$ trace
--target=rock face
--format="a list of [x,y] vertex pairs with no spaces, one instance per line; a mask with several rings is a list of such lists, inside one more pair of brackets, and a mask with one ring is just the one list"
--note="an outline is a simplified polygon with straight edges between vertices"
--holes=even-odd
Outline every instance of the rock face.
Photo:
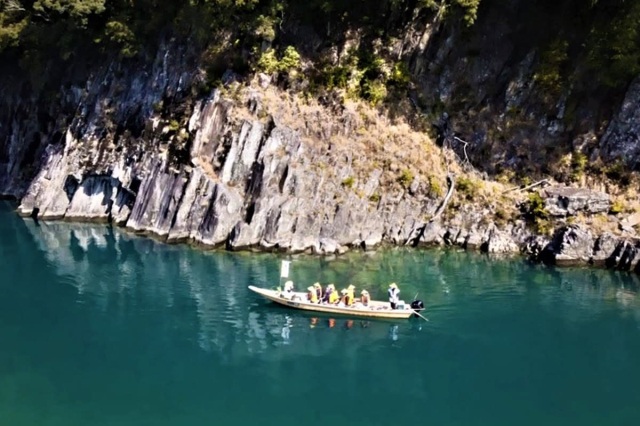
[[609,125],[599,144],[599,154],[608,159],[625,159],[634,170],[640,165],[640,131],[640,78],[636,78],[627,91],[625,98],[620,109]]
[[[189,242],[232,249],[257,249],[326,254],[341,253],[352,247],[369,250],[383,243],[418,246],[454,245],[497,253],[518,251],[521,227],[500,231],[489,223],[478,225],[489,212],[468,209],[454,212],[451,223],[427,222],[441,203],[427,194],[428,183],[416,178],[405,187],[384,182],[382,166],[376,164],[357,175],[353,163],[367,157],[356,157],[351,148],[330,143],[332,132],[345,132],[345,126],[326,126],[319,143],[268,116],[261,116],[260,93],[251,96],[246,107],[222,96],[219,91],[196,96],[189,90],[200,78],[184,51],[167,47],[144,69],[127,68],[121,64],[106,68],[83,87],[63,87],[58,107],[49,104],[47,112],[37,99],[26,101],[8,88],[0,88],[3,101],[0,108],[0,193],[20,198],[19,213],[44,219],[94,220],[111,222],[135,232],[152,234],[169,242]],[[244,115],[233,115],[234,108],[241,108]]]
[[[55,140],[35,146],[31,155],[24,145],[27,134],[37,135],[43,140],[54,137],[25,116],[0,128],[4,136],[0,160],[0,192],[20,198],[19,213],[45,219],[98,220],[114,222],[136,232],[151,233],[172,242],[189,241],[210,246],[224,245],[233,249],[257,247],[270,250],[307,251],[318,253],[338,253],[350,246],[372,248],[384,241],[400,244],[407,240],[412,229],[419,227],[423,218],[437,207],[437,202],[423,195],[425,183],[414,182],[412,190],[386,194],[376,202],[368,199],[380,186],[381,170],[373,169],[367,177],[348,186],[341,183],[351,172],[351,159],[342,152],[331,152],[330,144],[315,146],[304,141],[300,134],[289,128],[255,116],[237,121],[229,114],[232,104],[215,91],[207,98],[194,101],[183,91],[186,84],[197,76],[187,74],[188,65],[177,55],[171,56],[165,50],[147,70],[128,74],[124,69],[107,71],[83,88],[71,88],[64,96],[77,112],[57,125]],[[163,118],[156,104],[169,101],[185,110],[184,116],[175,122]],[[18,165],[29,156],[37,154],[39,169],[31,180]]]
[[568,226],[557,230],[551,241],[542,251],[539,256],[539,259],[546,263],[564,266],[586,264],[591,260],[595,241],[593,237],[589,231],[578,226]]
[[[66,132],[64,145],[52,145],[44,152],[41,170],[27,188],[18,210],[23,215],[35,214],[42,219],[102,220],[114,222],[136,232],[151,233],[172,242],[190,241],[209,246],[224,245],[233,249],[259,248],[295,252],[309,251],[322,254],[343,252],[347,247],[373,248],[382,243],[423,245],[443,243],[480,248],[492,253],[518,251],[518,246],[509,235],[494,228],[481,229],[465,226],[464,216],[459,218],[455,228],[444,230],[439,224],[425,223],[423,218],[437,208],[437,202],[420,193],[420,182],[414,180],[409,191],[386,195],[374,203],[366,195],[379,190],[381,171],[375,168],[367,178],[351,187],[342,184],[343,176],[350,176],[349,159],[305,143],[297,132],[271,122],[263,123],[257,119],[241,121],[236,132],[227,112],[230,106],[216,91],[207,101],[197,103],[187,121],[191,144],[187,162],[172,163],[168,150],[163,149],[162,132],[147,145],[150,149],[140,152],[133,140],[119,149],[107,146],[107,141],[92,141],[92,135]],[[95,129],[95,124],[88,123],[86,129]],[[101,157],[96,156],[95,149],[101,150]]]
[[621,238],[608,233],[603,234],[595,238],[589,230],[581,226],[571,225],[557,230],[549,243],[542,240],[529,242],[528,250],[534,259],[549,264],[561,266],[592,265],[625,271],[640,272],[640,241],[636,238]]
[[545,207],[550,215],[560,217],[571,216],[581,212],[592,214],[608,212],[611,207],[611,203],[610,196],[605,193],[589,190],[584,188],[577,188],[562,186],[556,186],[543,189],[542,196],[545,201]]
[[[61,89],[59,104],[43,104],[37,99],[24,99],[7,85],[0,88],[0,194],[20,198],[19,213],[45,219],[94,220],[111,222],[136,232],[153,234],[169,242],[191,242],[208,246],[222,246],[235,250],[251,248],[325,254],[341,253],[352,247],[369,250],[383,243],[421,247],[451,245],[493,253],[512,253],[523,250],[552,263],[601,263],[625,269],[634,269],[637,264],[638,243],[604,235],[596,238],[584,229],[570,227],[559,231],[550,243],[532,237],[522,221],[500,229],[488,218],[492,213],[483,207],[457,206],[446,221],[428,221],[441,203],[429,195],[429,183],[416,178],[405,186],[384,183],[382,165],[374,164],[354,179],[354,152],[329,142],[335,132],[345,132],[345,126],[327,126],[320,143],[270,117],[261,116],[259,94],[251,99],[243,117],[232,114],[238,103],[216,92],[195,96],[190,89],[201,78],[182,50],[164,48],[145,70],[118,64],[105,69],[82,87],[72,86]],[[610,202],[606,195],[566,189],[548,191],[549,209],[563,216],[580,211],[595,213],[608,210]]]

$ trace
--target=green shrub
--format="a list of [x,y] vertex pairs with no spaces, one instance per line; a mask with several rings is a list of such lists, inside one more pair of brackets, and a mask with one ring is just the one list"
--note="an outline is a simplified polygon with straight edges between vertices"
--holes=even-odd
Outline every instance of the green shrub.
[[534,192],[528,196],[528,199],[526,205],[526,212],[532,219],[540,218],[544,219],[548,218],[548,213],[546,210],[545,202],[538,192]]
[[352,176],[349,176],[342,181],[342,186],[346,187],[347,188],[351,188],[354,186],[355,180]]
[[411,79],[410,73],[408,67],[405,62],[396,62],[393,67],[389,76],[388,80],[389,84],[393,85],[399,88],[406,88],[409,83]]
[[625,211],[625,206],[621,201],[617,200],[612,204],[610,208],[609,213],[615,215],[619,214]]
[[301,57],[300,55],[293,46],[288,46],[285,50],[281,59],[278,66],[278,70],[282,72],[289,72],[296,69],[300,68],[301,62]]
[[382,81],[378,80],[374,80],[372,81],[366,80],[362,85],[361,93],[363,98],[367,100],[374,105],[381,103],[385,99],[387,95],[387,91],[386,86]]
[[544,95],[549,100],[557,98],[560,94],[562,90],[563,76],[563,70],[568,60],[568,42],[564,40],[554,40],[545,51],[542,52],[537,71],[533,76],[534,80],[539,86]]
[[376,203],[380,201],[381,197],[380,198],[380,194],[377,193],[373,193],[369,198],[369,200]]
[[299,68],[301,64],[301,57],[294,47],[288,46],[285,50],[281,59],[277,58],[275,50],[270,48],[262,53],[259,58],[256,65],[257,69],[267,74],[273,74],[276,72],[282,72],[289,73]]
[[456,184],[456,190],[463,194],[467,200],[473,200],[479,193],[480,185],[472,179],[467,178],[463,176],[457,179]]
[[534,231],[538,234],[545,235],[551,235],[554,229],[553,223],[550,220],[546,219],[537,219],[533,225],[533,227]]
[[322,83],[330,90],[336,88],[346,88],[348,84],[350,73],[349,67],[344,66],[337,66],[333,67],[329,67],[323,70],[321,73],[323,75],[322,79]]
[[398,181],[403,187],[408,188],[411,184],[414,178],[414,177],[413,173],[408,169],[404,169],[398,178]]
[[279,62],[276,56],[274,49],[268,49],[261,54],[257,62],[257,69],[267,74],[274,74],[279,68]]
[[254,34],[258,37],[270,42],[274,40],[276,36],[275,23],[273,18],[268,16],[260,15],[256,18]]
[[109,21],[105,27],[105,34],[108,40],[118,46],[120,50],[120,53],[123,57],[130,58],[134,56],[139,52],[136,46],[136,38],[134,32],[130,29],[128,25],[118,21]]
[[529,195],[528,199],[521,207],[525,219],[536,233],[548,235],[553,231],[553,224],[549,219],[549,215],[545,205],[544,199],[537,192]]
[[628,185],[630,182],[630,173],[623,160],[619,160],[611,164],[604,166],[602,169],[606,177],[623,185]]
[[580,179],[583,175],[586,169],[588,161],[588,157],[583,153],[578,151],[573,153],[571,161],[571,169],[572,167],[571,177],[572,181],[576,181]]
[[430,175],[428,179],[429,191],[429,195],[433,198],[439,198],[443,196],[444,195],[444,191],[442,187],[435,177],[431,176]]

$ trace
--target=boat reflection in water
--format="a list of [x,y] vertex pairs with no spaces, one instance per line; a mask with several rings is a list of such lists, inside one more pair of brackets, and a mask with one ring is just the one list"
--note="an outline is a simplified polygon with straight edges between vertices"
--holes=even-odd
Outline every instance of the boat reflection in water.
[[[314,339],[313,335],[322,336],[326,345],[330,346],[332,342],[338,342],[347,337],[350,346],[357,346],[361,343],[365,345],[374,341],[386,341],[397,342],[404,334],[407,338],[417,331],[421,331],[423,326],[420,319],[416,318],[410,319],[409,323],[398,324],[397,321],[392,321],[337,317],[307,314],[303,312],[290,313],[283,314],[282,325],[280,335],[282,339],[282,344],[289,345],[299,338],[309,343],[308,339]],[[265,317],[282,316],[277,313],[262,311]]]
[[[50,267],[60,278],[60,282],[76,288],[76,303],[93,305],[109,319],[110,326],[125,329],[137,318],[153,316],[156,338],[193,342],[203,351],[222,355],[226,363],[241,363],[251,358],[274,359],[299,355],[317,355],[340,351],[345,344],[352,350],[365,347],[372,342],[402,341],[406,333],[411,333],[411,321],[404,322],[397,328],[392,328],[389,321],[382,320],[354,319],[312,312],[292,311],[257,298],[245,287],[248,282],[268,282],[278,269],[279,259],[273,255],[203,252],[179,246],[164,245],[152,240],[130,235],[111,228],[85,224],[43,223],[38,228],[29,220],[23,223],[33,237],[33,241]],[[280,350],[284,344],[288,350]]]

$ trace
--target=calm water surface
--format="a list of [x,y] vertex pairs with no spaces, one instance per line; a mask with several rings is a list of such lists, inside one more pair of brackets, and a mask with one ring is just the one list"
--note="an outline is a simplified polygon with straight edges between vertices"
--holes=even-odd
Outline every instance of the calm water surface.
[[249,284],[270,287],[277,283],[280,258],[273,255],[202,252],[182,246],[169,246],[97,226],[35,223],[16,217],[6,204],[0,208],[0,425],[306,425],[313,426],[425,424],[438,425],[640,425],[640,300],[636,276],[600,271],[573,269],[556,270],[512,260],[491,260],[484,256],[453,252],[392,251],[375,254],[353,254],[333,261],[301,256],[292,262],[292,278],[302,288],[315,281],[351,282],[380,298],[391,279],[400,284],[403,298],[409,301],[416,292],[427,303],[430,322],[411,320],[394,322],[349,320],[293,312],[264,302],[247,290]]

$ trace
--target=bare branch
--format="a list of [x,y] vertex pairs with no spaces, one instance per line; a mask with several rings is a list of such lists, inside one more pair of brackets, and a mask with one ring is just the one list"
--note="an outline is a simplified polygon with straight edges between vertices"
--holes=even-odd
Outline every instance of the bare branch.
[[0,0],[0,10],[2,10],[6,12],[21,12],[26,11],[26,10],[19,0]]
[[470,161],[467,154],[466,148],[468,144],[469,143],[456,136],[454,136],[454,140],[455,140],[462,143],[463,145],[463,150],[465,157],[465,161],[466,163],[470,163]]
[[511,188],[505,191],[504,190],[502,194],[514,191],[524,191],[540,185],[549,184],[549,181],[546,179],[544,179],[524,187],[517,187]]
[[429,221],[429,223],[433,222],[436,219],[443,213],[447,206],[452,196],[455,189],[455,176],[452,172],[447,175],[447,180],[449,184],[449,187],[446,195],[443,201],[438,209],[435,213],[433,217]]

